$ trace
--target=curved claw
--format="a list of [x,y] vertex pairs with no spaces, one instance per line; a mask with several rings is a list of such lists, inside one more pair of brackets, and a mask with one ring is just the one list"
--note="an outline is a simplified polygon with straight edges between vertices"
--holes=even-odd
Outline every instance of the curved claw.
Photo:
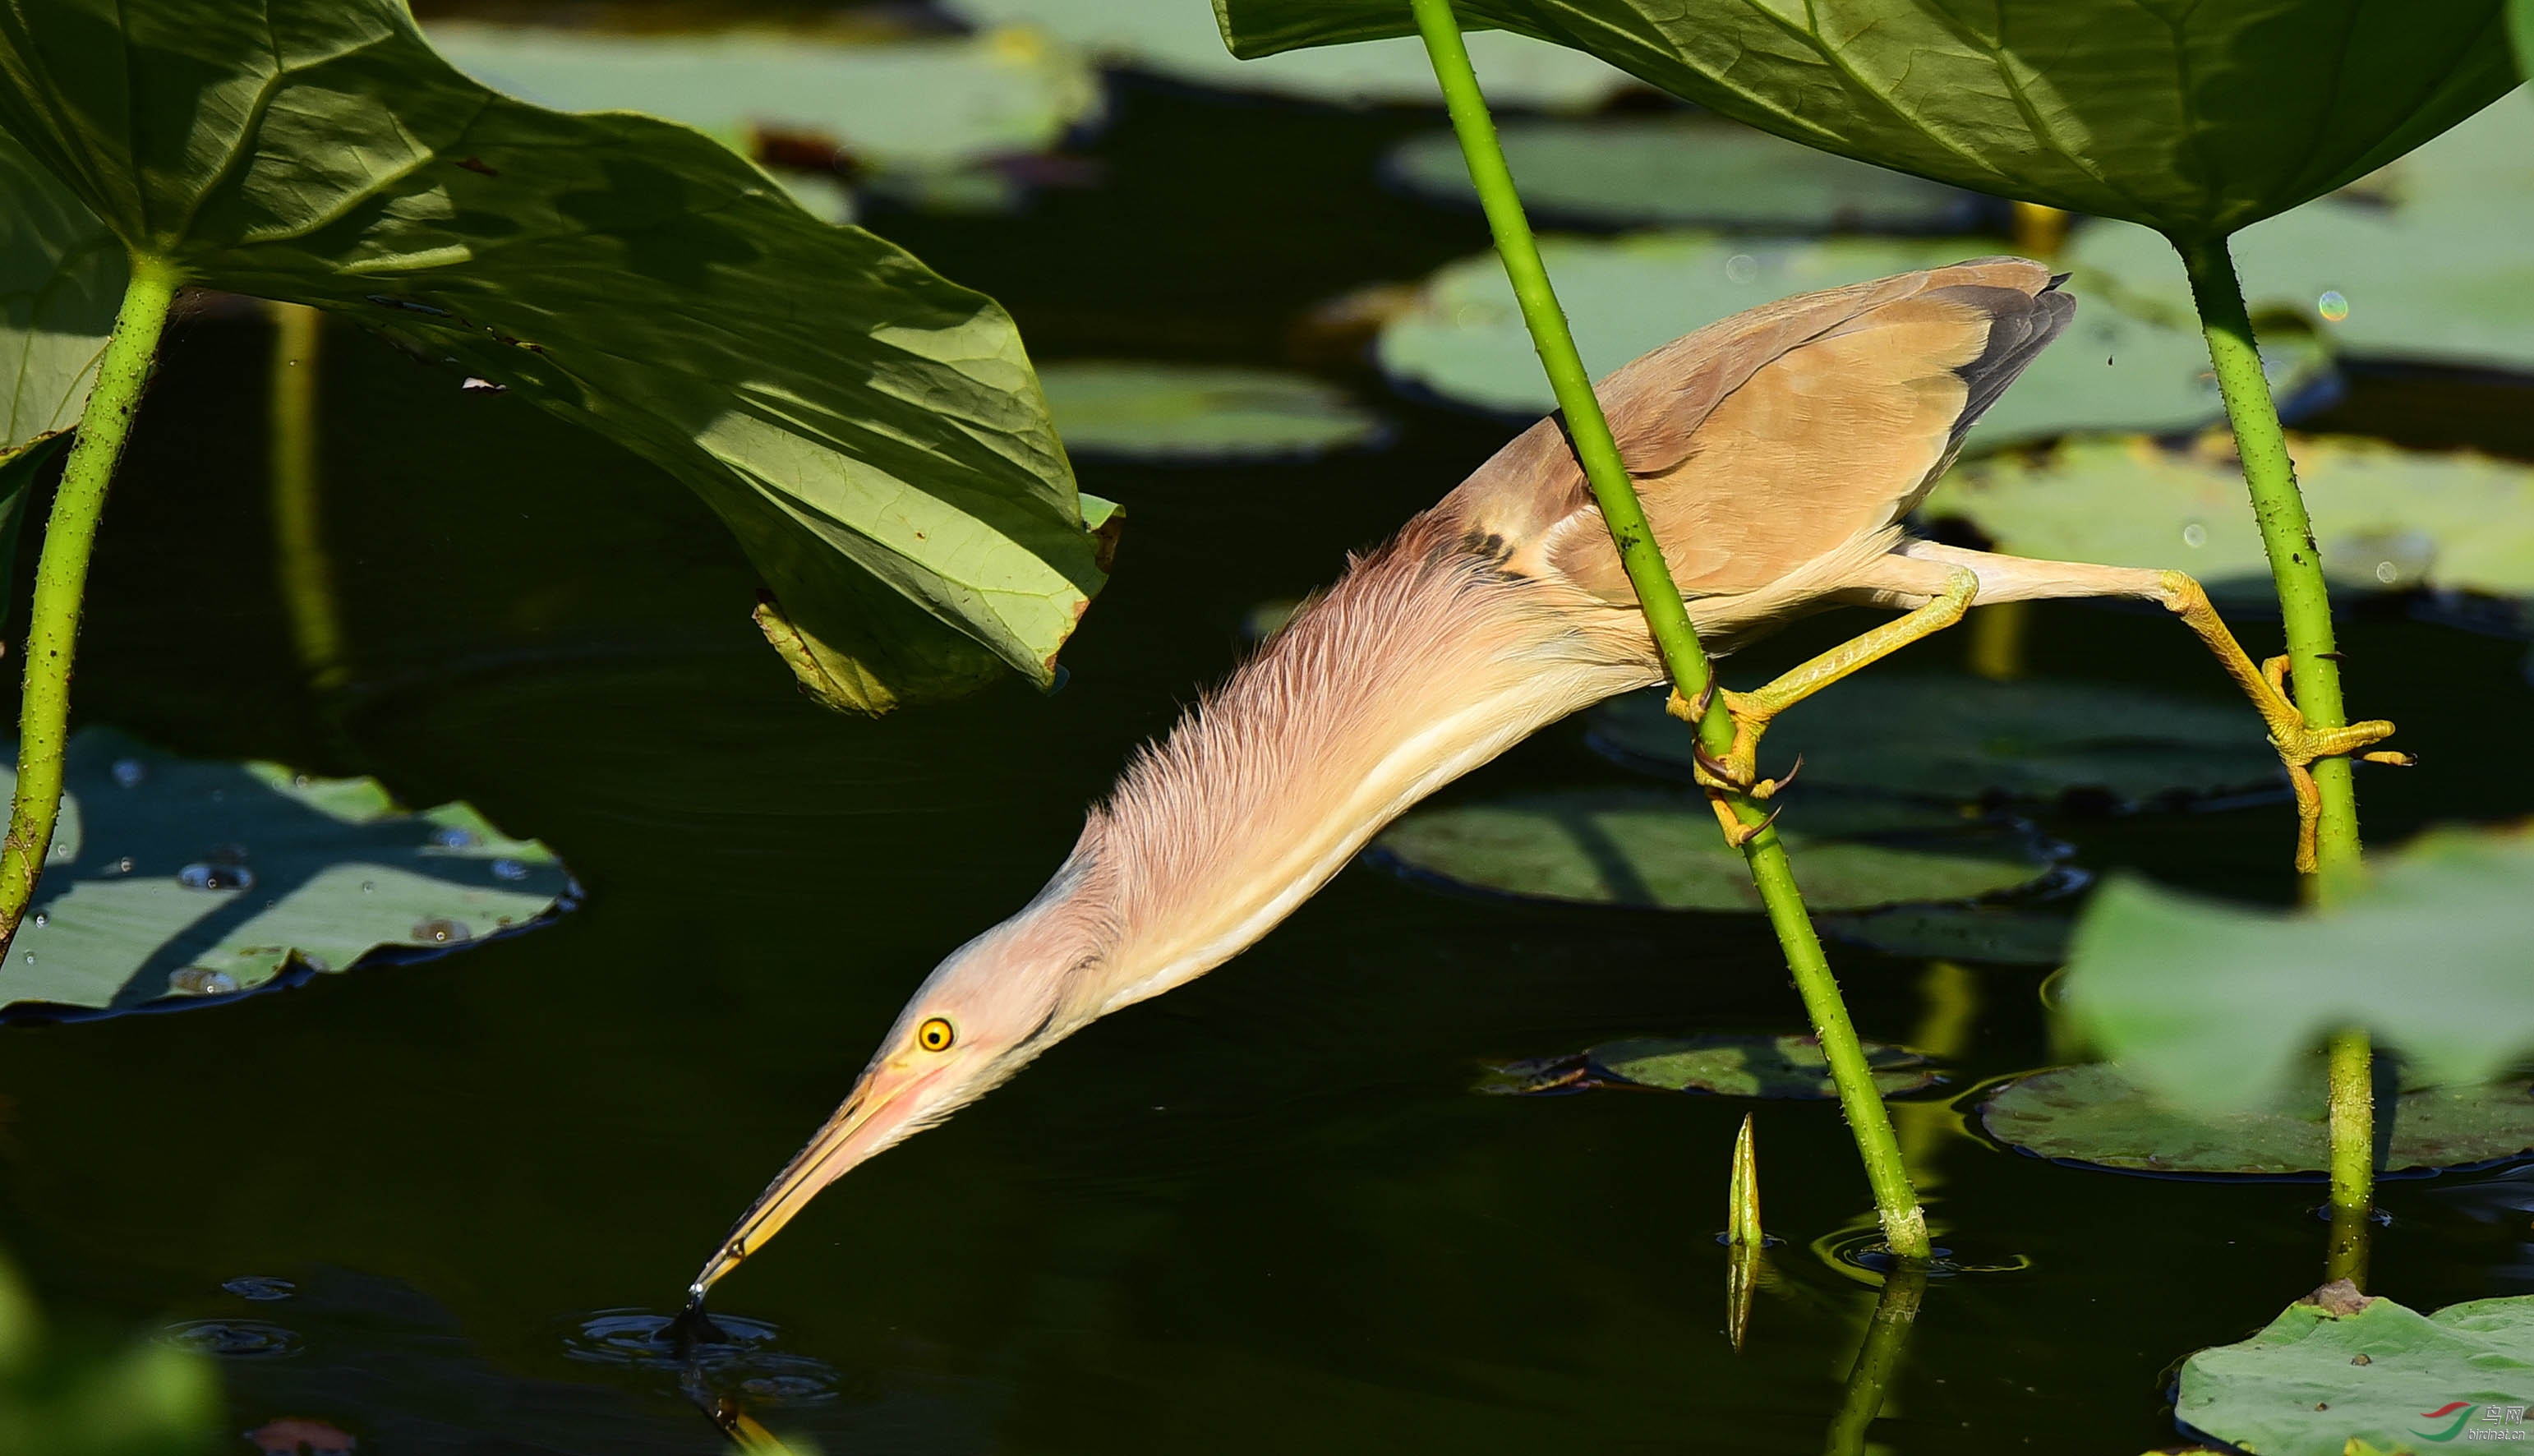
[[1712,678],[1695,700],[1684,700],[1676,688],[1670,693],[1665,705],[1667,713],[1693,725],[1703,721],[1714,700],[1718,690]]

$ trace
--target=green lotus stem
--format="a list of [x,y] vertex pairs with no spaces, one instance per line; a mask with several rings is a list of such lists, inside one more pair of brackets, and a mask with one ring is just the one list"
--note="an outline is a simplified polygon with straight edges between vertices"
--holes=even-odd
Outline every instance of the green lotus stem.
[[[2346,720],[2326,580],[2226,240],[2222,237],[2175,242],[2188,272],[2281,607],[2297,706],[2309,724],[2319,728],[2340,728]],[[2330,1039],[2328,1055],[2330,1206],[2354,1246],[2335,1237],[2330,1265],[2363,1269],[2373,1179],[2372,1049],[2364,1029],[2348,1029]],[[2319,760],[2311,767],[2321,799],[2314,874],[2307,889],[2317,904],[2327,904],[2360,863],[2361,851],[2351,761],[2343,756]]]
[[[1494,241],[1563,415],[1569,435],[1675,688],[1685,701],[1698,701],[1713,680],[1710,666],[1623,463],[1539,256],[1449,0],[1410,0]],[[1765,813],[1743,795],[1724,800],[1742,825],[1758,828],[1741,847],[1823,1050],[1874,1193],[1888,1248],[1901,1259],[1924,1259],[1931,1253],[1925,1221],[1906,1172],[1890,1119],[1794,880],[1783,845]],[[1720,758],[1731,751],[1734,727],[1719,694],[1697,728],[1707,752]]]
[[323,698],[340,688],[346,680],[339,617],[324,536],[320,491],[318,411],[324,315],[305,305],[276,302],[271,305],[274,328],[271,382],[271,500],[280,589],[298,658],[312,688]]
[[1829,1428],[1825,1444],[1826,1456],[1864,1456],[1868,1429],[1885,1404],[1897,1375],[1924,1296],[1928,1276],[1923,1268],[1904,1264],[1892,1270],[1886,1277],[1858,1356],[1846,1381],[1840,1406]]
[[18,771],[9,828],[0,846],[0,944],[13,938],[33,894],[56,826],[63,776],[71,671],[89,562],[106,491],[153,365],[158,343],[178,280],[175,271],[159,259],[135,257],[132,274],[55,496],[35,576],[24,674]]

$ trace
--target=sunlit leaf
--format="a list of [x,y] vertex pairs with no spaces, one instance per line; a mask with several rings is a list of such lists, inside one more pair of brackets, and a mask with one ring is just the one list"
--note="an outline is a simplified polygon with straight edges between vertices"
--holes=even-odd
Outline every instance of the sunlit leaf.
[[811,217],[756,169],[700,134],[639,115],[560,115],[487,91],[434,55],[395,1],[64,0],[0,14],[0,122],[122,240],[210,286],[334,309],[401,338],[414,350],[599,431],[679,476],[730,524],[813,653],[870,679],[872,707],[961,691],[1002,663],[1040,682],[1102,579],[1067,466],[1016,333],[997,305],[936,276],[890,243]]
[[[2131,804],[2168,794],[2205,794],[2274,785],[2282,776],[2259,717],[2239,701],[2194,699],[2070,681],[2034,680],[2001,683],[1963,675],[1868,672],[1836,684],[1777,720],[1762,742],[1764,771],[1775,771],[1800,758],[1806,782],[1959,802],[1993,796],[2047,800],[2084,792]],[[1664,710],[1665,696],[1658,691],[1615,699],[1593,714],[1589,744],[1617,761],[1686,779],[1694,772],[1695,730]],[[2202,649],[2178,629],[2170,646],[2184,660]],[[2211,686],[2226,683],[2211,663]]]
[[[1749,1098],[1828,1100],[1838,1095],[1818,1039],[1808,1035],[1711,1034],[1684,1038],[1634,1038],[1606,1043],[1570,1056],[1527,1060],[1489,1067],[1478,1090],[1491,1094],[1538,1095],[1618,1085]],[[1943,1079],[1922,1055],[1900,1048],[1870,1042],[1861,1043],[1877,1090],[1886,1096],[1905,1095],[1934,1085]]]
[[[1959,231],[1976,223],[1981,200],[1964,192],[1803,147],[1711,117],[1659,117],[1570,121],[1516,121],[1500,127],[1500,141],[1529,213],[1538,221],[1602,226],[1700,225],[1793,232],[1824,230],[1916,232]],[[1476,208],[1477,200],[1456,137],[1442,130],[1402,143],[1384,158],[1385,178],[1415,194]]]
[[2240,1343],[2201,1350],[2182,1365],[2174,1413],[2184,1429],[2263,1456],[2353,1456],[2461,1449],[2527,1438],[2526,1406],[2534,1385],[2534,1297],[2494,1298],[2452,1304],[2425,1316],[2388,1299],[2364,1297],[2343,1282],[2290,1305],[2259,1333]]
[[534,925],[572,891],[569,876],[543,844],[505,837],[464,803],[404,813],[373,779],[307,779],[274,764],[186,760],[149,749],[107,729],[84,729],[69,744],[61,823],[27,920],[0,968],[0,1002],[120,1009],[168,999],[219,997],[260,986],[291,969],[343,971],[379,949],[414,953],[456,946]]
[[[1576,791],[1420,810],[1384,832],[1369,854],[1371,861],[1419,882],[1512,898],[1680,910],[1758,911],[1762,906],[1743,856],[1723,843],[1718,821],[1703,794],[1626,789]],[[2049,872],[2049,862],[2028,834],[1969,826],[1951,814],[1900,803],[1826,799],[1788,806],[1780,823],[1807,905],[1817,911],[1858,909],[1905,902],[1962,900],[2028,885]]]
[[[1865,0],[1830,7],[1703,0],[1468,0],[1456,8],[1465,27],[1506,29],[1572,45],[1715,111],[1812,146],[1967,188],[2147,224],[2181,236],[2224,234],[2356,179],[2454,124],[2515,85],[2497,0],[2424,8],[2399,0],[2297,0],[2151,8],[2120,0],[2011,0],[1972,9],[1937,0]],[[1385,0],[1217,0],[1224,36],[1236,55],[1250,56],[1415,32],[1408,7]]]
[[[1708,323],[1778,298],[1997,252],[1992,239],[1770,241],[1692,232],[1655,232],[1608,240],[1546,238],[1540,247],[1587,366],[1597,377]],[[2076,320],[1985,415],[1969,436],[1970,450],[2082,431],[2125,429],[2171,432],[2214,422],[2222,416],[2203,340],[2196,329],[2133,317],[2098,295],[2081,294]],[[1378,341],[1378,362],[1395,384],[1471,407],[1522,418],[1543,415],[1555,405],[1501,266],[1491,253],[1450,265],[1429,278],[1415,306],[1385,323]],[[2312,340],[2281,333],[2264,353],[2274,392],[2292,401],[2328,376],[2325,355]]]
[[2369,1028],[2426,1079],[2458,1084],[2483,1081],[2534,1045],[2534,832],[2442,829],[2370,859],[2368,873],[2328,913],[2277,911],[2224,903],[2123,877],[2103,886],[2082,917],[2060,994],[2062,1007],[2082,1033],[2144,1084],[2195,1109],[2251,1107],[2290,1083],[2325,1033],[2349,1024]]
[[[2070,442],[2045,457],[1979,460],[1955,471],[1920,508],[1924,516],[1965,517],[2006,551],[2026,556],[2187,571],[2208,582],[2268,594],[2267,566],[2256,523],[2245,510],[2240,470],[2233,460],[2209,452],[2179,453],[2131,439]],[[2512,596],[2534,592],[2534,468],[2468,453],[2410,452],[2363,439],[2327,437],[2291,439],[2290,446],[2324,566],[2336,584],[2358,589],[2429,586]]]
[[1200,463],[1282,458],[1306,459],[1334,450],[1375,443],[1384,432],[1384,423],[1341,389],[1307,377],[1271,370],[1136,361],[1057,361],[1041,367],[1041,377],[1065,445],[1072,453],[1166,463]]
[[[2109,1063],[2088,1063],[2021,1075],[1991,1093],[1977,1111],[1984,1129],[1998,1140],[2038,1156],[2127,1171],[2176,1175],[2271,1177],[2320,1173],[2327,1164],[2327,1116],[2321,1061],[2307,1058],[2289,1086],[2246,1108],[2199,1113],[2162,1101]],[[2534,1152],[2534,1098],[2522,1082],[2504,1086],[2425,1086],[2378,1103],[2379,1134],[2385,1140],[2382,1171],[2398,1172],[2482,1165]]]

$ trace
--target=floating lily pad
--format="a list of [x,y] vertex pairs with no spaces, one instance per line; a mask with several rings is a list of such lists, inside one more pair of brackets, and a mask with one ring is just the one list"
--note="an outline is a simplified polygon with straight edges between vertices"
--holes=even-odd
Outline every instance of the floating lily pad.
[[1356,403],[1344,390],[1304,376],[1271,370],[1137,361],[1061,361],[1041,365],[1040,374],[1059,434],[1072,454],[1187,464],[1281,458],[1300,459],[1375,442],[1385,431],[1380,418]]
[[[2072,441],[2042,458],[1976,461],[1949,477],[1922,509],[1925,515],[1965,516],[2008,552],[2026,556],[2185,570],[2207,581],[2269,589],[2266,561],[2235,462],[2206,452],[2169,452],[2142,439]],[[2348,437],[2294,437],[2289,444],[2326,570],[2338,583],[2361,589],[2434,587],[2508,595],[2534,594],[2534,468],[2466,452],[2418,452]]]
[[1821,930],[1841,940],[1900,957],[1978,961],[2014,965],[2056,965],[2064,961],[2073,927],[2071,918],[1996,906],[1900,906],[1859,914],[1823,915],[1816,920]]
[[[1432,67],[1420,41],[1408,37],[1247,61],[1230,55],[1206,6],[1175,0],[947,0],[947,10],[976,27],[1029,27],[1114,64],[1202,87],[1350,106],[1441,104]],[[1612,66],[1568,49],[1501,30],[1470,31],[1466,41],[1492,106],[1589,111],[1637,82]]]
[[[2241,1112],[2197,1114],[2161,1101],[2112,1064],[2094,1063],[2057,1068],[2018,1078],[1993,1091],[1979,1108],[1980,1122],[1993,1138],[2038,1156],[2125,1171],[2177,1175],[2272,1177],[2321,1173],[2327,1161],[2327,1122],[2321,1063],[2315,1061],[2292,1087]],[[2440,1086],[2407,1091],[2377,1108],[2380,1138],[2389,1123],[2391,1142],[2381,1171],[2397,1172],[2475,1166],[2534,1153],[2534,1097],[2523,1082],[2501,1086]]]
[[[1492,895],[1577,903],[1686,910],[1756,911],[1762,907],[1742,855],[1724,844],[1716,818],[1702,794],[1621,789],[1573,791],[1423,811],[1405,818],[1377,840],[1368,859],[1412,880]],[[1853,910],[1907,902],[1963,900],[2028,885],[2049,873],[2049,861],[2028,833],[1966,824],[1949,813],[1895,802],[1829,799],[1789,804],[1780,824],[1807,903],[1815,911]]]
[[[1586,364],[1597,377],[1708,323],[1781,297],[1995,253],[1991,239],[1774,241],[1692,232],[1655,232],[1614,239],[1548,238],[1540,245]],[[1971,450],[2078,432],[2120,429],[2169,433],[2214,422],[2223,416],[2203,339],[2196,328],[2133,317],[2098,293],[2081,292],[2077,319],[1971,431]],[[1555,405],[1499,263],[1489,254],[1449,265],[1427,280],[1418,305],[1385,324],[1375,352],[1392,383],[1477,409],[1525,418],[1545,414]],[[2281,333],[2265,343],[2264,360],[2274,393],[2290,403],[2329,377],[2325,353],[2308,337]]]
[[[1712,1034],[1685,1038],[1635,1038],[1607,1043],[1571,1056],[1528,1060],[1490,1067],[1478,1090],[1491,1094],[1538,1095],[1617,1086],[1642,1087],[1738,1097],[1828,1100],[1837,1097],[1818,1039],[1807,1034],[1762,1035]],[[1901,1048],[1867,1041],[1862,1044],[1877,1089],[1887,1097],[1918,1092],[1943,1080],[1924,1056]]]
[[[2523,241],[2534,229],[2534,107],[2521,101],[2488,108],[2357,185],[2250,227],[2230,240],[2249,302],[2258,314],[2285,312],[2303,316],[2331,344],[2352,354],[2534,372],[2534,257]],[[2158,233],[2126,223],[2097,223],[2079,230],[2065,258],[2081,282],[2104,283],[2188,318],[2191,293],[2177,255]]]
[[2289,1306],[2261,1332],[2238,1344],[2201,1350],[2183,1364],[2174,1416],[2186,1430],[2260,1456],[2346,1456],[2356,1452],[2419,1453],[2456,1442],[2454,1449],[2527,1438],[2526,1406],[2534,1397],[2534,1297],[2494,1298],[2452,1304],[2426,1316],[2388,1299],[2364,1297],[2344,1281]]
[[476,79],[515,95],[566,111],[633,110],[686,123],[726,139],[743,140],[759,130],[827,144],[870,165],[936,168],[993,156],[1048,151],[1100,113],[1104,100],[1097,75],[1077,53],[1027,31],[995,31],[982,36],[845,44],[811,35],[760,33],[610,33],[450,22],[431,25],[427,35],[446,58]]
[[567,872],[542,843],[506,837],[463,802],[409,814],[397,808],[374,779],[307,779],[273,763],[192,761],[152,750],[109,729],[76,733],[69,746],[61,822],[29,915],[0,969],[0,1003],[122,1009],[174,997],[218,997],[263,985],[292,968],[345,970],[376,949],[444,949],[526,927],[552,914],[573,890]]
[[[1965,803],[1988,794],[2042,801],[2084,790],[2134,802],[2171,793],[2206,794],[2277,783],[2282,771],[2258,715],[2240,702],[2193,699],[2071,681],[1994,682],[1961,674],[1918,675],[1864,673],[1835,685],[1781,716],[1762,741],[1763,771],[1778,771],[1801,756],[1808,782]],[[1617,698],[1595,712],[1587,743],[1629,766],[1688,778],[1694,769],[1695,730],[1666,713],[1659,691]],[[2202,652],[2196,640],[2177,627],[2171,648],[2178,655]]]
[[[1959,231],[1975,224],[1983,204],[1977,195],[1815,150],[1716,117],[1644,118],[1516,122],[1500,128],[1500,141],[1528,210],[1535,217],[1599,226],[1701,225],[1806,233],[1824,230],[1909,232]],[[1446,130],[1401,143],[1384,160],[1385,176],[1418,196],[1476,207],[1477,199],[1457,139]]]

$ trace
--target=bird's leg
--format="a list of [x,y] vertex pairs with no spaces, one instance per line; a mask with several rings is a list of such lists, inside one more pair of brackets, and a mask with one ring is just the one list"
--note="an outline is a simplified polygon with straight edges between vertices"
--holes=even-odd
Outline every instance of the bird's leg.
[[1759,779],[1756,764],[1757,744],[1775,717],[1795,703],[1905,646],[1961,622],[1977,594],[1980,578],[1970,570],[1955,568],[1944,573],[1943,586],[1916,608],[1809,660],[1760,688],[1746,694],[1713,688],[1696,702],[1684,700],[1675,689],[1666,710],[1694,724],[1704,719],[1710,697],[1719,694],[1735,726],[1732,747],[1719,759],[1700,750],[1696,756],[1695,780],[1713,793],[1735,793],[1765,801],[1794,777],[1801,760],[1780,779]]

